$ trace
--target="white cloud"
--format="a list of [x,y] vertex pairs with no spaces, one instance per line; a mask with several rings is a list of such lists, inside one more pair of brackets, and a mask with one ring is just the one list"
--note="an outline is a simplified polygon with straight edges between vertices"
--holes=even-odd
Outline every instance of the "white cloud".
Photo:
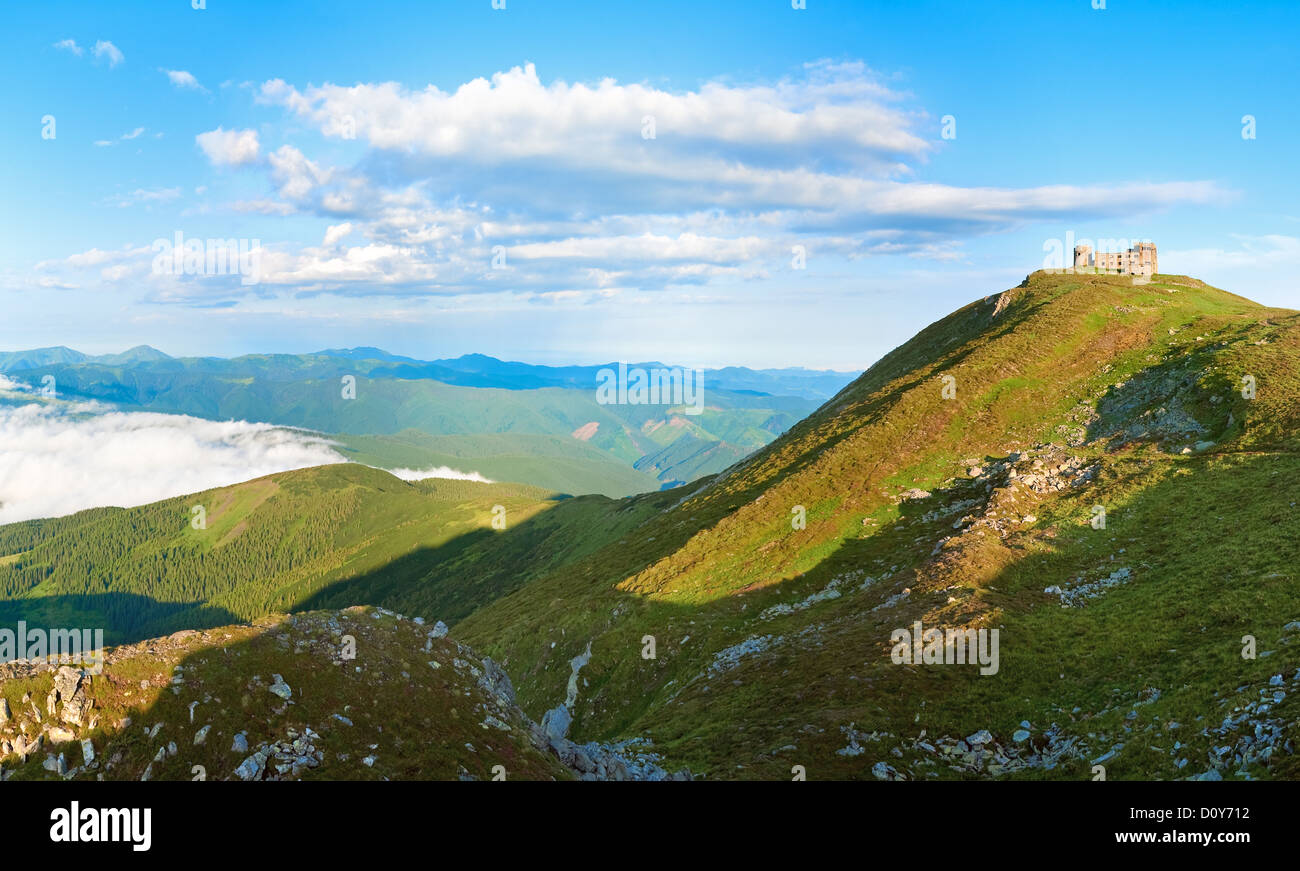
[[196,135],[196,142],[214,166],[237,166],[255,162],[259,154],[260,146],[257,131],[250,129],[228,131],[219,126],[217,129]]
[[330,180],[332,173],[327,170],[322,170],[318,165],[306,158],[300,150],[286,144],[269,155],[268,160],[273,180],[280,186],[279,190],[280,196],[288,200],[297,202],[306,199],[316,188]]
[[171,83],[178,88],[183,89],[191,89],[206,92],[206,88],[201,85],[193,74],[184,70],[171,70],[159,68],[167,76]]
[[[771,149],[764,157],[778,160],[801,149],[835,147],[843,159],[870,163],[924,155],[932,146],[915,131],[922,116],[893,106],[901,96],[887,88],[862,64],[838,65],[823,63],[810,66],[802,80],[744,87],[711,81],[697,91],[674,93],[643,84],[621,84],[609,78],[592,85],[560,81],[543,84],[533,64],[467,82],[451,93],[432,86],[413,92],[393,82],[346,87],[328,84],[300,91],[278,79],[263,83],[259,99],[284,106],[316,123],[326,135],[366,137],[373,146],[386,149],[415,149],[432,156],[465,156],[489,164],[543,156],[566,164],[627,165],[629,152],[678,151],[682,143],[699,152],[721,144],[756,152]],[[654,139],[647,139],[652,122]]]
[[237,212],[267,215],[289,215],[297,210],[290,204],[268,199],[237,201],[230,204],[230,208]]
[[124,56],[120,50],[110,41],[103,40],[97,41],[93,49],[93,53],[96,58],[106,58],[111,68],[124,61]]
[[56,48],[68,51],[77,56],[83,55],[83,49],[72,39],[64,39],[52,44]]
[[118,265],[108,266],[100,270],[100,274],[103,279],[110,282],[118,282],[132,275],[138,275],[143,274],[144,270],[141,264],[116,264]]
[[328,227],[324,236],[323,244],[326,248],[334,245],[340,240],[352,232],[353,226],[349,221],[341,224]]
[[267,284],[364,283],[376,285],[392,284],[403,285],[419,282],[435,282],[439,280],[440,266],[408,248],[385,244],[373,243],[328,251],[322,248],[306,248],[294,254],[264,249],[261,256],[261,280]]
[[[68,514],[82,509],[110,505],[128,507],[241,482],[279,471],[346,461],[325,438],[307,432],[242,421],[208,421],[186,416],[112,411],[99,404],[29,404],[0,406],[0,523]],[[0,378],[0,390],[13,388],[15,382]]]
[[752,260],[759,256],[789,250],[778,242],[755,237],[735,238],[701,236],[693,233],[682,233],[674,237],[646,233],[638,236],[604,236],[566,239],[513,246],[507,249],[508,256],[526,259],[558,259],[594,261],[608,263],[631,259],[643,261],[691,261],[701,263],[728,263]]
[[[533,65],[518,67],[444,91],[432,86],[416,91],[394,83],[295,87],[277,79],[262,84],[255,99],[284,108],[293,127],[304,118],[327,136],[356,140],[363,153],[350,166],[333,166],[288,143],[263,154],[258,131],[218,128],[195,137],[213,166],[257,165],[268,190],[224,205],[228,211],[274,216],[313,216],[329,222],[322,244],[282,243],[263,249],[258,287],[222,297],[224,302],[286,290],[312,294],[408,296],[511,293],[538,300],[576,299],[578,292],[657,289],[766,278],[789,271],[793,246],[802,246],[822,263],[883,255],[946,261],[964,258],[963,241],[1045,219],[1124,216],[1223,199],[1226,192],[1208,180],[1016,187],[965,187],[916,180],[917,169],[937,146],[930,117],[862,64],[818,62],[777,83],[709,82],[679,93],[643,83],[542,81]],[[209,306],[213,282],[188,277],[163,283],[150,278],[149,299]]]
[[[137,127],[132,130],[118,137],[118,141],[130,141],[139,138],[147,129],[143,127]],[[115,145],[115,142],[111,140],[95,140],[94,146],[106,147]]]
[[[279,79],[263,83],[257,98],[312,121],[325,136],[361,139],[375,151],[372,157],[398,183],[436,187],[448,178],[447,197],[500,202],[507,209],[547,211],[567,207],[581,214],[663,213],[725,208],[739,211],[814,210],[823,221],[875,222],[922,217],[999,228],[1020,218],[1080,209],[1116,213],[1215,198],[1223,193],[1211,182],[1015,188],[967,188],[907,181],[935,147],[922,132],[929,115],[902,105],[908,95],[889,89],[863,64],[822,62],[807,65],[801,78],[751,85],[708,82],[695,91],[676,93],[643,84],[542,82],[532,64],[471,81],[448,93],[432,85],[416,92],[395,83],[311,86],[301,91]],[[299,202],[330,178],[296,148],[284,146],[272,161],[282,196]],[[527,174],[528,184],[503,183],[501,169]]]
[[64,258],[62,261],[41,261],[36,264],[35,269],[44,270],[59,265],[80,269],[97,267],[109,263],[114,263],[139,257],[151,255],[151,246],[144,246],[132,247],[128,245],[120,249],[107,251],[96,248]]
[[420,470],[405,468],[387,470],[394,476],[407,481],[413,481],[433,478],[463,480],[484,483],[494,483],[477,472],[464,472],[445,466],[438,466]]

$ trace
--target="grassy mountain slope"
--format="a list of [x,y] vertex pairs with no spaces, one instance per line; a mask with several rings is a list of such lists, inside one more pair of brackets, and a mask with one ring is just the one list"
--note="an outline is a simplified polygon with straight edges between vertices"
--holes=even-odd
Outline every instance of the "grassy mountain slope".
[[[579,735],[649,734],[674,757],[715,776],[781,776],[797,763],[822,776],[871,776],[874,763],[885,762],[911,776],[987,775],[994,772],[961,756],[956,772],[914,742],[988,729],[1011,752],[1038,755],[1025,776],[1085,776],[1089,762],[1123,742],[1114,776],[1173,776],[1212,769],[1208,746],[1222,747],[1227,736],[1198,733],[1223,717],[1222,699],[1265,689],[1276,674],[1292,682],[1300,651],[1283,645],[1284,625],[1300,616],[1300,593],[1294,580],[1298,523],[1287,484],[1297,476],[1295,396],[1300,332],[1296,313],[1265,308],[1193,280],[1167,276],[1142,287],[1118,277],[1034,274],[1020,288],[974,303],[927,328],[770,446],[715,478],[619,541],[476,612],[456,627],[462,638],[508,663],[526,708],[541,709],[563,698],[569,659],[592,643],[574,716]],[[1001,628],[1002,667],[990,677],[967,668],[896,666],[889,660],[891,631],[921,618],[927,626]],[[1044,589],[1109,581],[1103,594],[1068,609]],[[1045,737],[1050,724],[1077,738],[1069,760],[1046,762],[1057,744]],[[1249,633],[1273,656],[1242,660],[1241,637]],[[1020,747],[1011,738],[1022,719],[1039,731]],[[1282,700],[1281,729],[1294,733],[1293,702]],[[1108,507],[1105,531],[1089,525],[1097,504]],[[654,661],[640,655],[647,634],[659,642]],[[1241,763],[1256,774],[1295,770],[1279,760],[1276,769]],[[1256,399],[1240,395],[1245,374],[1256,379]],[[943,399],[944,374],[955,378],[956,398]],[[889,733],[867,752],[860,734]],[[1186,731],[1167,737],[1161,724],[1173,719]],[[911,487],[932,492],[919,500],[898,498]],[[806,511],[806,529],[790,523],[798,505]]]
[[682,437],[653,453],[649,453],[634,464],[636,470],[655,473],[662,486],[677,486],[710,473],[720,464],[728,466],[742,458],[746,452],[725,442],[689,437]]
[[370,436],[341,434],[337,436],[340,452],[353,461],[382,468],[427,470],[432,467],[446,467],[459,470],[471,469],[493,481],[521,481],[553,491],[571,493],[597,493],[609,496],[624,496],[656,489],[663,484],[657,478],[571,436],[538,435],[518,433],[489,433],[470,435],[432,435],[416,430],[405,430],[391,435]]
[[[524,492],[507,531],[491,535],[470,523],[447,535],[441,511],[409,521],[426,491],[376,476],[355,484],[388,521],[364,526],[371,546],[341,568],[315,563],[251,597],[219,591],[242,608],[329,607],[365,602],[454,623],[452,635],[504,665],[530,718],[562,707],[578,740],[648,739],[670,768],[685,766],[708,778],[788,778],[795,765],[814,778],[1089,778],[1100,763],[1110,778],[1296,777],[1300,687],[1300,591],[1295,578],[1300,520],[1296,511],[1300,317],[1173,275],[1140,286],[1118,276],[1033,274],[1020,287],[977,301],[928,327],[775,441],[724,471],[686,487],[615,501],[595,497],[549,502]],[[891,635],[917,621],[927,628],[999,630],[999,662],[992,675],[968,665],[894,664]],[[0,529],[0,570],[20,578],[61,532],[63,551],[82,553],[70,531],[49,521]],[[122,530],[135,566],[153,538]],[[289,517],[265,514],[265,536],[285,538]],[[263,497],[253,489],[237,497],[246,505]],[[339,504],[317,492],[311,504]]]

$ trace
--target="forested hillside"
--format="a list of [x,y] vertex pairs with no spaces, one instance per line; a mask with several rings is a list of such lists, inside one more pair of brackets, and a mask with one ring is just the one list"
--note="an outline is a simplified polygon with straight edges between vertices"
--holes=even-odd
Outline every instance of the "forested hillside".
[[[523,485],[491,484],[436,479],[408,484],[382,471],[357,465],[338,465],[296,471],[133,509],[93,509],[69,517],[0,526],[0,622],[10,626],[20,619],[33,626],[106,627],[107,641],[118,643],[187,628],[214,626],[293,608],[337,582],[356,585],[413,584],[459,540],[499,534],[556,504],[553,494]],[[506,530],[492,528],[493,517],[501,517]],[[200,508],[204,528],[195,528]]]

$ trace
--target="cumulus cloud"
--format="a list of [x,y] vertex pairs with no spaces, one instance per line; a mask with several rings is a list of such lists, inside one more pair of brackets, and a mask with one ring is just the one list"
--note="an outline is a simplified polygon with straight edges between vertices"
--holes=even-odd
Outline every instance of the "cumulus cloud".
[[[325,136],[366,141],[376,152],[371,162],[398,178],[427,179],[431,192],[499,200],[508,184],[513,208],[567,206],[584,213],[664,213],[723,207],[748,210],[813,209],[854,218],[938,217],[987,225],[1052,209],[1114,209],[1133,204],[1202,201],[1215,190],[1206,182],[1085,187],[1051,186],[1023,189],[965,188],[912,182],[910,178],[936,146],[922,133],[928,114],[902,105],[908,96],[887,87],[865,65],[820,63],[806,66],[803,76],[773,84],[707,83],[698,90],[680,93],[607,79],[594,84],[543,81],[532,64],[471,81],[448,93],[434,86],[413,91],[395,83],[313,86],[301,90],[279,79],[263,83],[258,98],[314,123]],[[285,153],[299,171],[279,170],[300,182],[285,196],[302,196],[322,173],[295,148]],[[511,172],[528,174],[524,185]]]
[[[467,156],[486,164],[540,157],[567,163],[627,166],[629,146],[663,138],[673,150],[686,141],[697,154],[723,144],[748,150],[753,160],[783,160],[781,153],[830,146],[846,149],[845,158],[864,163],[893,162],[901,156],[923,155],[931,145],[915,131],[921,116],[895,106],[899,97],[861,64],[820,64],[810,66],[801,80],[767,85],[730,85],[712,81],[697,91],[675,93],[642,84],[621,84],[610,78],[591,85],[557,80],[544,85],[532,63],[471,81],[448,93],[432,85],[415,92],[395,83],[361,84],[349,87],[327,84],[300,90],[278,79],[263,83],[259,97],[315,122],[327,136],[364,137],[381,149],[414,149],[440,157]],[[656,146],[646,145],[636,151],[652,151]]]
[[259,155],[260,146],[257,132],[251,129],[241,130],[226,130],[220,126],[214,130],[196,135],[196,142],[214,166],[237,166],[255,162]]
[[323,245],[327,247],[332,246],[351,233],[353,226],[349,221],[344,223],[328,227],[324,236]]
[[472,481],[482,483],[494,483],[477,472],[464,472],[445,466],[436,466],[421,470],[402,468],[387,470],[394,476],[407,481],[414,481],[434,478]]
[[52,45],[56,48],[68,51],[77,56],[81,56],[84,50],[71,38],[60,40]]
[[[188,416],[114,411],[98,403],[28,402],[0,407],[0,523],[67,514],[87,508],[105,506],[129,507],[240,482],[280,471],[345,461],[329,441],[313,433],[245,421],[209,421]],[[17,391],[20,385],[0,377],[0,391]]]
[[279,195],[288,201],[303,202],[318,188],[330,181],[334,173],[317,165],[296,148],[286,145],[267,156],[272,178],[279,187]]
[[[961,259],[964,240],[1042,220],[1105,218],[1220,200],[1227,194],[1214,183],[1200,180],[1019,187],[966,187],[918,180],[919,171],[938,147],[930,114],[863,64],[821,61],[777,82],[710,81],[693,90],[673,91],[644,83],[544,81],[533,65],[517,67],[446,90],[433,86],[415,90],[392,82],[298,87],[277,79],[255,86],[258,102],[283,108],[293,128],[305,121],[326,137],[356,141],[361,154],[353,165],[333,166],[300,142],[262,153],[258,131],[218,128],[195,137],[213,166],[258,166],[268,189],[223,206],[234,213],[321,218],[328,226],[321,244],[283,243],[263,249],[259,285],[237,292],[265,296],[274,288],[308,294],[415,296],[513,292],[545,300],[579,298],[579,292],[643,290],[767,278],[788,270],[795,250],[843,259],[902,255],[939,261]],[[212,276],[150,278],[150,300],[210,306]]]

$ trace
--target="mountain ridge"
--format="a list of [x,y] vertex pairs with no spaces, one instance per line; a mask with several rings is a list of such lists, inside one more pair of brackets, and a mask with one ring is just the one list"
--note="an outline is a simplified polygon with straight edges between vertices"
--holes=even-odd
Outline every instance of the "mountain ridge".
[[[363,603],[451,623],[452,635],[508,670],[522,710],[539,723],[563,721],[576,741],[646,741],[665,763],[710,778],[788,779],[793,765],[820,779],[1089,779],[1101,764],[1113,779],[1290,778],[1300,774],[1294,749],[1300,722],[1300,592],[1293,570],[1300,523],[1288,494],[1300,485],[1300,412],[1290,399],[1300,387],[1300,313],[1262,306],[1186,277],[1161,275],[1145,286],[1114,276],[1039,274],[1006,291],[980,298],[922,330],[764,448],[685,487],[623,499],[553,501],[501,534],[464,538],[442,556],[380,575],[343,577],[289,608],[334,608]],[[966,666],[896,661],[895,634],[918,624],[963,633],[1000,632],[1001,652],[991,675]],[[43,529],[0,530],[0,568]],[[1258,656],[1242,656],[1246,636],[1258,641]]]
[[[232,364],[260,360],[308,361],[318,358],[401,365],[388,374],[432,378],[461,386],[492,387],[515,390],[537,389],[544,387],[595,388],[597,371],[618,367],[618,362],[558,366],[502,360],[485,354],[472,353],[453,358],[422,360],[367,346],[327,349],[303,354],[283,353],[252,353],[229,357],[168,355],[146,344],[118,353],[91,355],[63,346],[5,352],[0,350],[0,374],[8,374],[55,365],[97,364],[115,366],[159,363]],[[844,384],[856,373],[791,367],[755,369],[747,367],[700,368],[710,381],[721,376],[720,389],[809,398],[828,398],[830,386]],[[683,368],[652,361],[625,364],[630,368]]]

